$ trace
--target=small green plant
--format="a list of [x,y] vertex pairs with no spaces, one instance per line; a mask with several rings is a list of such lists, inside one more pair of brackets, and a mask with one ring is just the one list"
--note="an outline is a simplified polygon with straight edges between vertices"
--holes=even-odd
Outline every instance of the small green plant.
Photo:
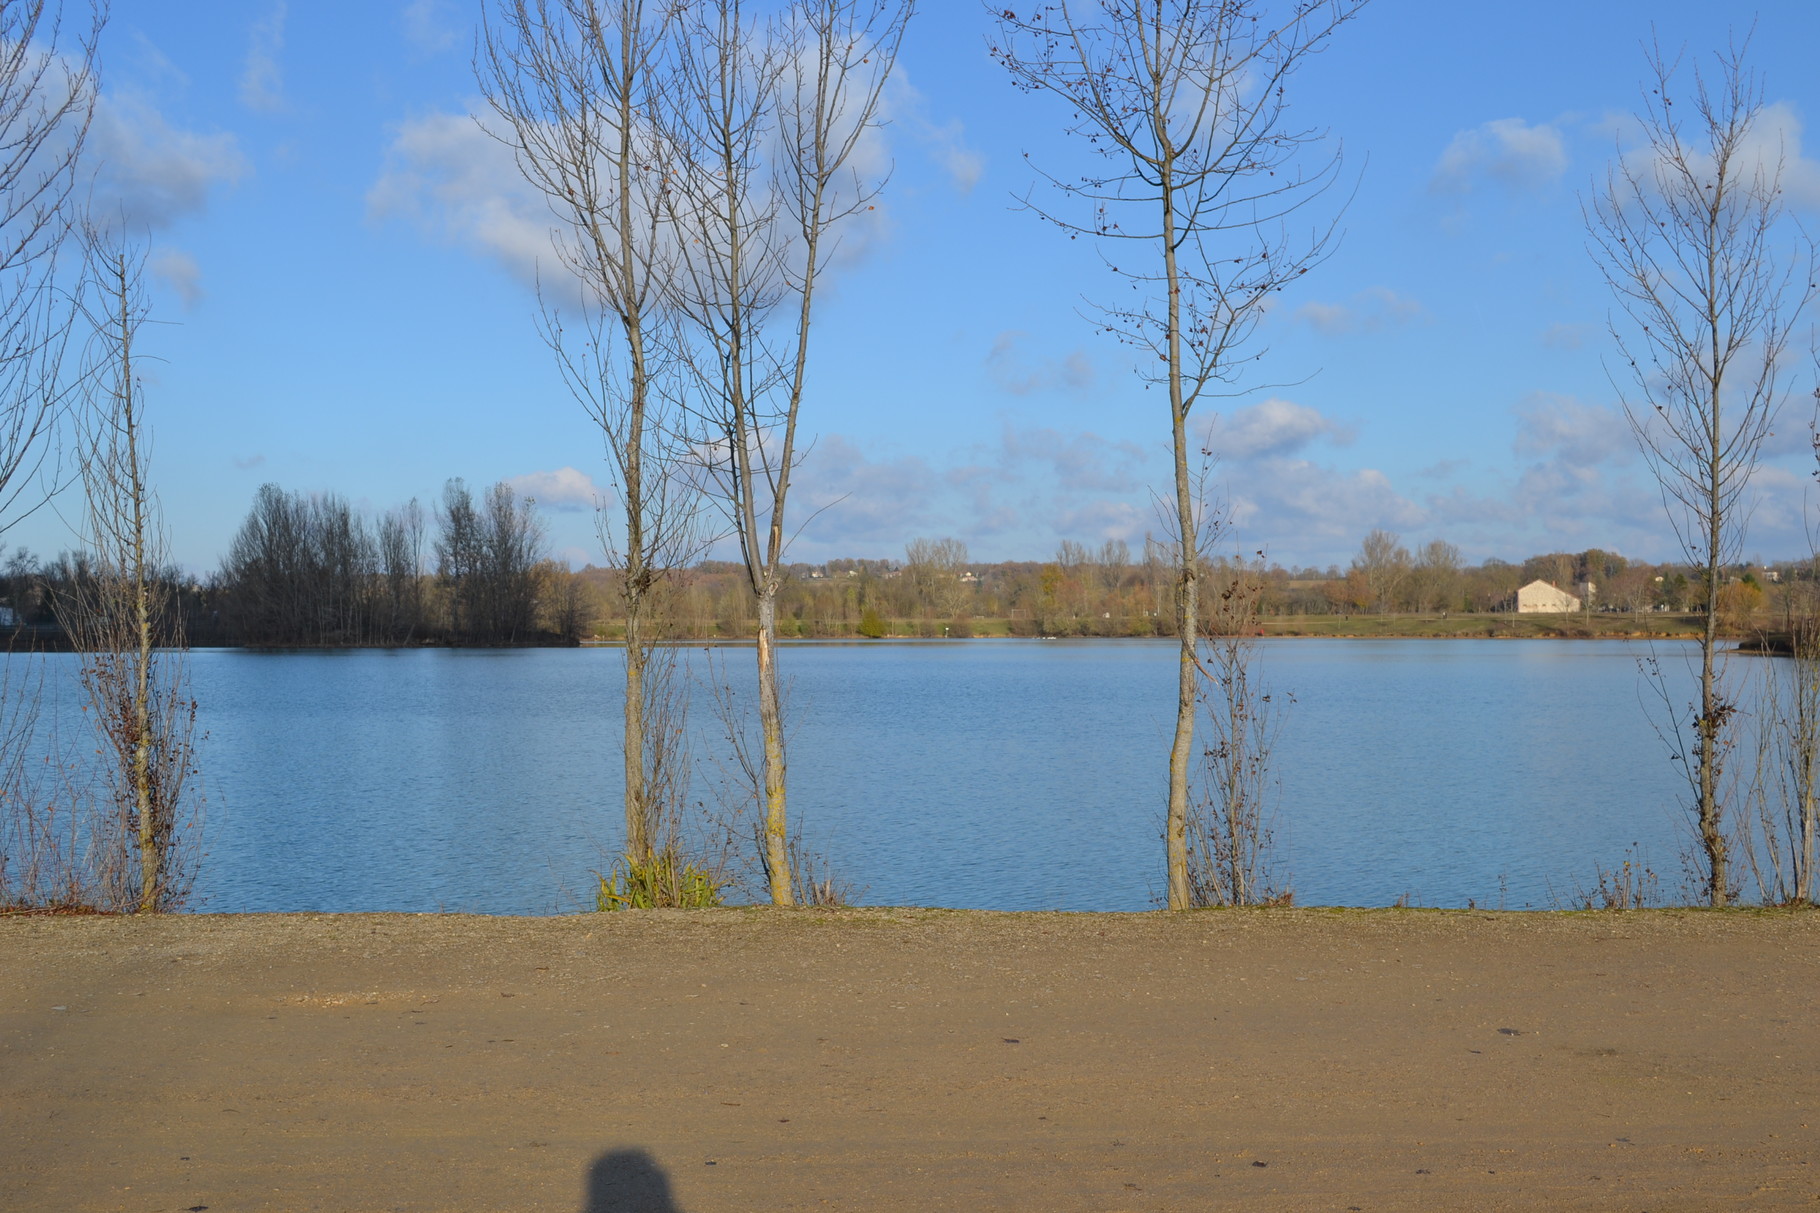
[[875,608],[868,606],[863,612],[857,629],[860,636],[871,639],[882,639],[888,634],[885,623]]
[[610,874],[596,873],[599,881],[596,900],[596,911],[663,908],[696,909],[720,907],[725,882],[706,869],[681,861],[674,850],[662,850],[642,860],[628,854],[621,857]]

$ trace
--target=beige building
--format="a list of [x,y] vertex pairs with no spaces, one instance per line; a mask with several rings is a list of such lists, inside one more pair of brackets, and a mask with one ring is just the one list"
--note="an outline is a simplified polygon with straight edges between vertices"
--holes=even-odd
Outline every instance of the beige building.
[[1536,580],[1520,588],[1516,594],[1516,612],[1521,613],[1562,613],[1579,611],[1583,605],[1581,599],[1541,580]]

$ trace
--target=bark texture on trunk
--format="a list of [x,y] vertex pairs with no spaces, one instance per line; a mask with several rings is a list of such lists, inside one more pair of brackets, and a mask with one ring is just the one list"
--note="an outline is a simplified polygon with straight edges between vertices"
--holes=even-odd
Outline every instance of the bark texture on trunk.
[[769,889],[773,905],[789,906],[795,903],[788,852],[786,806],[786,766],[781,705],[776,666],[775,593],[774,587],[759,596],[756,643],[761,727],[764,751],[763,767],[765,867],[769,875]]
[[[1182,360],[1180,272],[1176,254],[1176,219],[1169,162],[1165,158],[1161,181],[1162,234],[1167,295],[1166,331],[1169,402],[1171,411],[1175,509],[1178,535],[1178,564],[1175,603],[1179,645],[1176,723],[1170,750],[1166,842],[1168,908],[1186,911],[1192,904],[1188,865],[1189,770],[1192,758],[1198,685],[1197,648],[1199,635],[1198,568],[1198,517],[1189,462]],[[1167,151],[1166,137],[1160,142]]]

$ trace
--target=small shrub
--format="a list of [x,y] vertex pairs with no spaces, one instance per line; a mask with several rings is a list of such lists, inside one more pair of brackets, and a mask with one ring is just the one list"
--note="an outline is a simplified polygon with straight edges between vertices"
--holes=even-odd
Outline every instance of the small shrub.
[[653,853],[646,861],[628,855],[622,856],[609,875],[596,874],[599,880],[596,902],[597,911],[664,908],[697,909],[721,907],[724,882],[706,869],[681,861],[673,849]]
[[860,636],[869,639],[880,639],[885,637],[887,633],[886,625],[874,607],[867,607],[863,613],[857,629]]

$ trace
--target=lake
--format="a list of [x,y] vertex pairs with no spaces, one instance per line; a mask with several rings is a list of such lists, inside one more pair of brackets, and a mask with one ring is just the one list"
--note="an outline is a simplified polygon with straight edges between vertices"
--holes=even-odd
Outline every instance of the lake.
[[[208,911],[377,910],[551,913],[592,906],[592,871],[605,867],[620,844],[619,653],[592,650],[198,651],[190,656],[209,799],[197,908]],[[1276,878],[1303,904],[1546,906],[1566,902],[1636,844],[1669,895],[1679,895],[1688,830],[1677,800],[1682,788],[1640,701],[1643,645],[1612,641],[1296,640],[1260,641],[1257,666],[1274,691],[1293,696],[1277,746]],[[790,645],[781,654],[789,690],[791,813],[866,903],[1013,909],[1143,910],[1162,893],[1161,819],[1174,687],[1173,644],[1141,641],[969,641]],[[694,691],[696,797],[713,803],[723,747],[705,688]],[[1684,645],[1657,645],[1679,704],[1693,695]],[[718,649],[741,703],[751,701],[750,649]],[[74,670],[68,656],[49,658],[54,679]],[[68,719],[75,696],[65,689],[58,714]],[[704,649],[688,653],[699,678]]]

